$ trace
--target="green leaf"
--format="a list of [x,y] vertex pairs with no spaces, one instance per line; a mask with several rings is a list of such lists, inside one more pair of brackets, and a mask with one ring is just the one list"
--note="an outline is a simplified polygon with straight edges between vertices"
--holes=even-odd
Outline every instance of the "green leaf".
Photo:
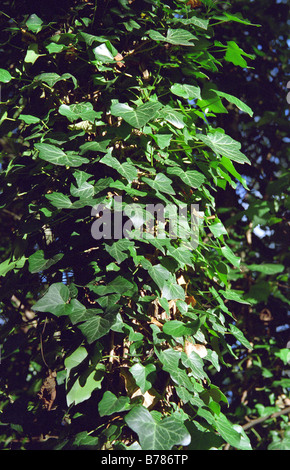
[[181,129],[185,127],[184,118],[184,116],[179,112],[174,109],[169,105],[165,105],[162,109],[158,111],[157,115],[157,119],[161,119],[166,121],[173,125],[175,127],[179,129]]
[[45,83],[51,87],[53,87],[56,83],[60,81],[64,81],[70,79],[72,79],[75,89],[77,86],[77,81],[75,77],[71,74],[69,73],[65,73],[60,76],[59,74],[52,72],[45,72],[35,76],[34,81],[40,81]]
[[240,343],[248,349],[251,350],[253,347],[245,337],[241,330],[234,325],[232,324],[229,325],[232,334],[233,334]]
[[203,369],[204,363],[202,358],[194,351],[192,351],[188,357],[185,353],[181,353],[181,359],[183,364],[187,369],[189,368],[196,379],[201,379],[203,380],[207,376]]
[[101,61],[103,63],[110,63],[115,62],[114,58],[117,54],[118,52],[112,45],[108,40],[107,42],[102,44],[98,46],[93,49],[93,53],[97,61]]
[[245,265],[246,268],[252,271],[255,271],[260,272],[266,275],[274,275],[283,272],[285,268],[283,264],[260,263],[262,264],[253,264]]
[[79,374],[75,381],[75,371],[84,361],[87,357],[87,352],[84,347],[80,347],[65,359],[64,363],[67,370],[66,387],[67,395],[66,393],[67,406],[76,405],[90,398],[93,391],[101,388],[101,384],[105,374],[105,365],[100,363],[94,364],[85,369],[85,371]]
[[26,22],[26,27],[27,25],[28,30],[36,34],[42,30],[42,26],[43,22],[36,14],[32,14],[28,19]]
[[134,378],[136,383],[140,389],[142,394],[143,394],[152,387],[152,383],[148,378],[149,375],[154,373],[157,367],[153,364],[149,364],[145,366],[144,366],[140,363],[136,363],[129,369]]
[[50,194],[46,194],[45,197],[49,200],[51,204],[59,209],[66,209],[71,208],[72,204],[72,203],[68,196],[65,195],[61,193],[54,192]]
[[227,231],[224,226],[221,222],[216,222],[208,226],[210,230],[216,238],[220,238],[223,235],[227,235]]
[[122,276],[117,276],[117,277],[106,285],[100,285],[95,288],[94,289],[94,293],[95,292],[99,295],[106,295],[112,293],[117,293],[121,295],[131,295],[135,288],[134,284],[133,284]]
[[200,87],[196,87],[191,85],[176,83],[172,85],[170,89],[172,93],[180,97],[184,98],[188,100],[197,99],[201,99],[201,94]]
[[239,109],[245,112],[251,116],[252,117],[253,116],[253,112],[252,109],[243,102],[237,98],[232,95],[222,92],[218,90],[213,89],[212,91],[217,94],[217,95],[226,99],[231,103],[235,104]]
[[194,322],[190,322],[184,323],[182,321],[176,320],[169,320],[171,321],[166,321],[164,325],[163,326],[163,332],[166,334],[170,336],[176,337],[180,337],[195,334],[197,330],[199,325]]
[[100,161],[100,163],[104,164],[114,169],[127,179],[130,184],[134,179],[138,178],[137,177],[137,168],[129,161],[122,163],[119,162],[116,158],[111,155],[111,149],[109,153],[103,157]]
[[76,121],[77,119],[81,119],[84,121],[88,121],[94,123],[96,119],[99,119],[103,113],[94,111],[93,106],[90,102],[83,102],[75,104],[70,105],[62,104],[58,110],[60,114],[66,116],[69,121],[72,122]]
[[156,421],[151,413],[147,409],[142,406],[136,406],[126,415],[125,420],[127,424],[138,436],[142,450],[170,450],[173,446],[180,445],[187,446],[190,442],[190,435],[185,426],[177,415],[174,413],[169,417],[164,418],[161,420]]
[[250,442],[248,437],[245,433],[242,427],[238,425],[233,425],[226,417],[222,412],[216,418],[216,423],[217,429],[219,433],[225,440],[229,444],[236,449],[243,450],[252,450]]
[[69,153],[69,152],[66,153],[59,148],[50,144],[41,143],[35,144],[35,148],[39,151],[39,157],[43,160],[47,161],[56,165],[68,166],[77,167],[89,162],[88,158],[81,157],[73,152]]
[[162,173],[158,173],[155,177],[155,179],[153,180],[149,178],[145,177],[141,179],[156,191],[159,191],[168,194],[175,194],[175,192],[171,185],[172,185],[172,180]]
[[233,41],[228,41],[227,44],[227,48],[225,56],[225,60],[243,68],[247,68],[247,63],[245,59],[241,56],[245,56],[253,60],[254,56],[246,53]]
[[182,23],[183,25],[187,25],[192,24],[206,30],[208,27],[209,21],[210,20],[201,18],[194,16],[189,17],[191,18],[176,17],[172,18],[172,22],[175,23]]
[[168,29],[166,37],[165,37],[157,31],[153,30],[149,30],[147,34],[148,34],[150,38],[156,41],[159,41],[166,42],[173,45],[188,46],[192,46],[194,45],[193,40],[197,39],[196,36],[195,36],[188,31],[184,29],[180,29],[176,28],[178,29]]
[[181,352],[177,351],[173,349],[169,348],[159,353],[159,358],[162,364],[163,370],[169,373],[173,381],[177,384],[183,387],[192,392],[194,388],[193,384],[187,374],[186,370],[181,368],[180,365]]
[[[102,337],[108,333],[115,322],[116,315],[112,314],[108,314],[104,316],[101,316],[96,314],[86,321],[78,326],[78,327],[86,338],[89,344],[94,342]],[[90,309],[91,313],[95,309]]]
[[228,300],[236,301],[237,302],[250,305],[250,302],[247,301],[240,296],[245,293],[242,292],[238,292],[233,290],[227,290],[225,291],[223,290],[218,291]]
[[240,258],[235,255],[230,248],[226,245],[220,249],[220,250],[223,256],[231,262],[234,266],[239,267],[240,267]]
[[191,170],[185,171],[181,168],[177,166],[173,166],[175,167],[168,167],[167,169],[167,173],[176,175],[186,184],[190,187],[195,188],[199,188],[205,181],[205,176],[201,173],[195,170]]
[[286,437],[281,440],[274,441],[270,444],[268,445],[267,450],[273,450],[271,451],[278,450],[280,451],[285,450],[290,450],[290,436]]
[[111,246],[106,244],[105,248],[106,250],[117,262],[119,264],[129,257],[129,253],[128,251],[129,247],[133,247],[134,246],[134,242],[127,239],[120,239],[112,244]]
[[10,73],[6,70],[2,68],[0,68],[0,82],[5,83],[9,83],[12,79],[12,77]]
[[26,259],[24,256],[19,259],[15,261],[12,261],[9,259],[6,260],[1,263],[0,264],[0,276],[5,276],[9,271],[14,270],[20,269],[24,266]]
[[31,273],[35,273],[43,271],[47,269],[61,260],[64,255],[63,253],[60,253],[48,259],[44,259],[44,251],[42,250],[38,250],[28,258],[29,266],[29,270]]
[[133,127],[138,129],[143,127],[149,121],[154,119],[158,111],[163,106],[158,102],[150,101],[134,108],[130,107],[127,103],[113,103],[111,107],[111,112],[113,116],[121,117]]
[[98,405],[98,410],[101,417],[114,414],[114,413],[118,413],[126,411],[130,409],[131,407],[130,402],[130,398],[126,396],[122,396],[118,397],[111,392],[110,391],[106,391]]
[[57,316],[66,315],[71,311],[71,307],[68,303],[70,296],[70,292],[68,287],[62,283],[53,283],[48,289],[44,296],[35,303],[32,310],[43,312],[48,312],[53,314]]
[[249,160],[240,150],[241,144],[229,136],[223,133],[218,131],[213,132],[206,135],[198,135],[199,139],[201,140],[208,146],[217,154],[228,158],[239,163],[246,163],[250,164]]
[[41,120],[38,117],[30,115],[20,114],[19,117],[19,119],[23,120],[26,124],[34,124],[39,122]]

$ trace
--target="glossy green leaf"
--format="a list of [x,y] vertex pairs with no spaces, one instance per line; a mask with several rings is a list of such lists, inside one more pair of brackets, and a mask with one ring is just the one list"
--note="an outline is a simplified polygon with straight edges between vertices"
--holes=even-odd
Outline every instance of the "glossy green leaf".
[[250,164],[249,160],[240,150],[241,144],[229,136],[219,131],[215,131],[206,135],[199,135],[199,139],[201,140],[208,146],[212,149],[214,153],[228,158],[239,163],[246,163]]
[[10,72],[2,68],[0,68],[0,82],[4,83],[8,83],[12,80],[12,76],[11,76]]
[[189,170],[185,171],[181,168],[178,166],[173,166],[175,167],[170,167],[167,169],[167,173],[173,175],[171,174],[176,175],[186,184],[191,187],[195,188],[199,188],[205,181],[205,176],[201,173],[195,170]]
[[222,92],[218,90],[213,90],[215,94],[216,93],[219,96],[226,99],[231,103],[235,104],[239,109],[245,112],[251,116],[252,117],[253,116],[253,112],[252,109],[239,99],[229,94]]
[[151,30],[147,33],[151,39],[155,40],[156,41],[166,42],[173,45],[188,46],[192,46],[194,45],[193,40],[198,39],[193,34],[188,31],[184,29],[180,29],[176,28],[178,29],[168,29],[167,33],[165,38],[161,33],[157,31]]
[[76,167],[80,166],[85,163],[88,163],[89,161],[86,157],[81,157],[77,154],[73,152],[71,153],[66,153],[59,148],[50,144],[41,143],[35,144],[35,148],[39,151],[39,158],[46,161],[54,164],[55,165],[69,166]]
[[245,68],[247,67],[247,63],[243,56],[253,59],[253,56],[244,52],[234,41],[228,41],[227,44],[227,48],[225,56],[225,60],[231,62],[235,65]]
[[52,205],[59,209],[66,209],[71,208],[72,204],[72,203],[69,197],[61,193],[53,192],[55,193],[45,195],[45,196],[49,201]]
[[237,425],[233,425],[226,417],[223,413],[219,413],[221,414],[216,418],[216,423],[218,431],[225,440],[228,443],[234,448],[238,450],[251,450],[251,445],[248,437],[243,430],[241,426]]
[[67,117],[70,122],[74,122],[78,119],[81,119],[85,121],[93,122],[101,117],[102,113],[94,111],[92,103],[86,102],[82,102],[75,104],[70,105],[62,104],[59,108],[59,113]]
[[173,414],[169,417],[156,421],[151,413],[147,409],[142,406],[136,406],[126,415],[125,420],[127,424],[138,436],[142,450],[171,450],[174,445],[188,445],[190,442],[190,435],[183,423],[177,415]]
[[113,103],[111,107],[111,112],[113,116],[121,117],[133,127],[139,129],[143,127],[149,121],[154,119],[158,111],[163,106],[158,102],[150,101],[134,108],[125,103]]
[[149,379],[150,376],[155,373],[157,367],[153,364],[149,364],[145,366],[144,366],[140,363],[136,363],[129,369],[131,373],[134,378],[136,383],[140,389],[142,394],[143,394],[152,387],[152,383]]
[[41,312],[48,312],[53,314],[57,316],[66,315],[70,312],[71,308],[69,304],[70,295],[69,288],[64,284],[59,282],[50,285],[47,291],[33,306],[33,310]]
[[180,97],[184,98],[188,100],[197,99],[201,99],[201,92],[199,87],[196,87],[191,85],[176,83],[172,85],[170,89],[172,93]]
[[31,14],[26,22],[26,25],[29,31],[36,34],[42,30],[42,26],[43,22],[36,14]]

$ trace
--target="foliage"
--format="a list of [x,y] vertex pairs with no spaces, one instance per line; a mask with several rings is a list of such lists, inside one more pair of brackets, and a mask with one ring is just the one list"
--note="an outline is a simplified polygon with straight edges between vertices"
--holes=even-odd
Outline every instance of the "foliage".
[[[286,285],[284,246],[276,259],[260,258],[251,245],[245,258],[245,241],[250,223],[271,226],[283,222],[288,208],[286,200],[287,173],[278,174],[280,199],[273,182],[266,185],[269,200],[252,199],[244,213],[237,204],[219,204],[239,189],[247,191],[259,169],[252,161],[252,152],[222,119],[237,113],[246,136],[257,131],[252,117],[256,108],[233,87],[234,78],[223,84],[229,67],[248,77],[259,52],[257,45],[244,44],[235,39],[239,27],[259,31],[258,21],[244,19],[240,9],[234,14],[228,4],[204,0],[198,8],[184,1],[113,1],[52,3],[49,9],[41,2],[32,9],[22,2],[3,2],[1,21],[1,43],[6,61],[0,64],[2,153],[1,192],[0,196],[2,241],[0,272],[1,324],[1,448],[40,449],[141,449],[152,450],[224,448],[225,444],[244,451],[253,447],[242,425],[247,412],[268,416],[276,411],[274,386],[285,393],[290,380],[281,376],[281,365],[289,363],[288,350],[271,338],[267,341],[244,321],[253,311],[260,312],[271,295],[285,306],[287,298],[273,281]],[[277,366],[280,374],[266,391],[271,403],[256,400],[252,408],[233,407],[226,378],[234,384],[246,362],[248,382],[258,369],[270,381]],[[282,414],[285,434],[274,433],[271,448],[287,446],[289,431]],[[164,222],[152,217],[151,207],[166,207]],[[260,129],[268,115],[257,121]]]

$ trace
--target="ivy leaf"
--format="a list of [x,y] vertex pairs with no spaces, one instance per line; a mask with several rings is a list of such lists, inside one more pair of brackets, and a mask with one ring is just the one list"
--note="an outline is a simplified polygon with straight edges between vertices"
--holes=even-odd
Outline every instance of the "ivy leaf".
[[114,48],[110,42],[111,41],[106,41],[106,43],[104,43],[94,48],[93,51],[95,58],[97,61],[101,61],[103,63],[110,63],[115,62],[114,57],[117,55],[118,51]]
[[85,163],[89,163],[89,160],[74,153],[67,154],[59,148],[50,144],[41,143],[35,144],[35,148],[39,151],[39,158],[54,164],[57,165],[77,167]]
[[54,72],[45,72],[38,75],[34,78],[34,81],[40,81],[45,83],[51,87],[53,87],[56,83],[60,81],[64,81],[68,79],[72,79],[75,89],[77,86],[77,81],[75,77],[71,74],[69,73],[65,73],[60,76],[60,75]]
[[144,366],[140,363],[136,363],[129,369],[134,378],[136,383],[140,389],[142,394],[143,394],[152,387],[152,383],[148,378],[149,375],[154,373],[157,367],[153,364],[149,364],[145,366]]
[[172,85],[170,89],[172,93],[180,97],[182,97],[188,100],[197,99],[201,99],[201,92],[200,87],[196,87],[191,85],[176,83]]
[[177,166],[173,166],[175,167],[171,167],[167,168],[167,173],[170,174],[174,174],[178,176],[184,183],[193,188],[199,188],[205,181],[205,176],[201,173],[195,170],[191,170],[185,171],[181,168]]
[[247,68],[247,63],[245,59],[241,56],[245,56],[253,60],[254,56],[246,53],[233,41],[228,41],[227,44],[227,48],[225,56],[225,60],[243,68]]
[[9,271],[14,270],[21,269],[24,265],[26,261],[26,259],[24,256],[19,259],[14,261],[11,261],[9,258],[4,261],[1,263],[0,264],[0,276],[5,276]]
[[32,310],[43,312],[48,312],[53,314],[57,316],[66,315],[71,312],[71,307],[68,303],[70,296],[70,292],[68,287],[62,283],[53,283],[48,289],[44,296],[35,303]]
[[70,387],[70,381],[68,381],[67,389],[68,388],[66,396],[67,406],[76,405],[83,402],[91,397],[93,391],[100,389],[103,380],[106,372],[105,364],[100,363],[95,366],[89,368],[83,373],[78,376],[78,377]]
[[28,19],[26,22],[26,25],[29,31],[36,34],[41,31],[43,22],[36,14],[32,14]]
[[169,348],[159,353],[159,358],[162,364],[162,369],[169,373],[171,377],[174,382],[190,391],[194,391],[194,387],[186,371],[180,367],[180,364],[179,364],[181,356],[181,352]]
[[127,103],[113,103],[111,107],[111,112],[113,116],[121,117],[134,128],[141,128],[149,121],[154,119],[158,111],[162,106],[162,104],[158,102],[150,101],[134,108],[130,107]]
[[237,302],[250,305],[250,302],[249,302],[245,300],[241,297],[239,292],[233,290],[229,290],[225,291],[220,290],[219,292],[228,300],[236,301]]
[[44,254],[43,250],[38,250],[28,258],[29,266],[29,271],[32,273],[37,273],[43,271],[47,269],[61,260],[64,255],[60,253],[56,255],[51,258],[47,259],[44,258]]
[[99,295],[106,295],[112,293],[117,293],[121,295],[131,295],[135,289],[135,285],[123,277],[118,275],[115,279],[106,285],[100,285],[95,288],[94,287],[94,292],[98,294]]
[[59,209],[67,209],[71,207],[72,205],[72,203],[68,196],[65,195],[61,193],[53,192],[55,193],[50,194],[46,194],[45,197],[49,200],[51,204]]
[[40,121],[40,119],[38,117],[31,115],[20,114],[19,117],[19,119],[23,120],[26,124],[34,124]]
[[119,162],[116,158],[111,155],[111,149],[109,153],[103,157],[100,161],[100,163],[104,164],[113,168],[117,171],[128,180],[129,184],[130,183],[135,179],[137,178],[137,168],[129,161],[122,163]]
[[173,109],[170,105],[165,105],[162,109],[158,111],[157,118],[157,119],[161,119],[166,121],[173,125],[175,127],[179,129],[181,129],[185,127],[184,118],[184,116],[179,112]]
[[[116,318],[116,314],[108,314],[104,316],[95,315],[78,326],[78,327],[82,332],[89,344],[91,344],[95,341],[99,339],[108,333],[115,322]],[[90,309],[91,313],[95,309]]]
[[172,185],[172,180],[162,173],[158,173],[155,177],[155,179],[153,180],[149,178],[145,177],[142,178],[143,181],[147,183],[150,187],[157,191],[163,192],[167,194],[175,194],[175,192],[171,185]]
[[218,90],[213,89],[212,91],[217,94],[217,95],[226,99],[231,103],[235,104],[239,109],[245,112],[251,116],[252,117],[253,116],[253,112],[252,109],[239,99],[232,95],[222,92]]
[[181,359],[183,364],[187,369],[189,368],[196,379],[201,379],[203,380],[207,376],[203,369],[204,364],[203,360],[195,351],[191,351],[190,355],[188,356],[184,353],[181,354]]
[[252,348],[252,346],[249,342],[245,337],[242,331],[234,325],[232,324],[228,325],[230,326],[231,333],[235,336],[238,341],[249,350],[253,349]]
[[142,406],[136,406],[126,415],[125,420],[127,424],[138,436],[142,450],[169,450],[176,445],[182,445],[184,446],[189,445],[191,439],[190,435],[185,426],[175,412],[170,416],[157,421],[149,411]]
[[150,38],[156,41],[159,41],[166,42],[173,45],[188,46],[192,46],[194,45],[193,40],[197,39],[196,36],[195,36],[188,31],[184,29],[170,29],[169,27],[166,37],[165,37],[157,31],[153,30],[149,30],[147,34],[148,34]]
[[128,258],[129,254],[125,252],[131,247],[134,246],[134,242],[127,239],[120,239],[112,244],[111,246],[106,244],[105,248],[106,250],[117,262],[119,264],[123,261]]
[[122,396],[118,397],[111,392],[110,391],[106,391],[98,405],[98,410],[101,417],[129,410],[131,407],[130,402],[130,398],[126,396]]
[[198,328],[199,324],[195,324],[194,322],[183,323],[182,321],[176,320],[172,320],[165,322],[165,323],[163,327],[163,332],[168,335],[171,336],[176,337],[180,337],[188,335],[192,335],[195,334]]
[[252,450],[251,445],[248,437],[245,433],[242,427],[238,425],[233,425],[226,417],[222,412],[216,418],[215,422],[219,433],[223,438],[228,443],[233,447],[240,450]]
[[96,119],[99,119],[103,113],[94,111],[92,103],[88,102],[83,102],[75,104],[70,105],[62,104],[58,110],[61,115],[66,116],[69,121],[72,122],[76,121],[77,119],[81,119],[84,121],[88,121],[94,123]]
[[249,160],[240,150],[241,144],[229,136],[218,131],[216,131],[205,135],[199,135],[198,137],[217,154],[228,158],[241,164],[246,163],[250,164]]
[[2,68],[0,68],[0,82],[5,83],[9,83],[12,79],[12,77],[10,73],[6,70]]
[[224,257],[230,261],[234,266],[239,267],[240,267],[240,258],[235,255],[230,248],[226,245],[220,249],[220,250]]
[[212,233],[216,238],[220,238],[222,235],[226,235],[228,234],[227,231],[224,226],[221,222],[217,222],[210,225],[209,228]]
[[283,264],[260,263],[262,264],[249,264],[244,266],[251,271],[255,271],[260,272],[266,275],[274,275],[283,272],[285,268]]

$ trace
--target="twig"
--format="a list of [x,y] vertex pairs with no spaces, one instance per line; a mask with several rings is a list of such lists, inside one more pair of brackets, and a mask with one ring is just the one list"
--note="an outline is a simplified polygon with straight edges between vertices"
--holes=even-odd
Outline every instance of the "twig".
[[254,419],[247,423],[242,426],[243,429],[245,430],[249,429],[254,426],[258,424],[263,422],[268,419],[274,419],[284,414],[290,413],[290,406],[287,407],[282,409],[272,414],[264,416]]

